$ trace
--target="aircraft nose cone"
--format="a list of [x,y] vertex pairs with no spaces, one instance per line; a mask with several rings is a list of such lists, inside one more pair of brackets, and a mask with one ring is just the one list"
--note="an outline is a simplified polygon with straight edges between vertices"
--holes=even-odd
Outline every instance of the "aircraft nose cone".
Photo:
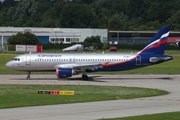
[[11,69],[12,65],[11,62],[7,62],[6,65],[6,67]]

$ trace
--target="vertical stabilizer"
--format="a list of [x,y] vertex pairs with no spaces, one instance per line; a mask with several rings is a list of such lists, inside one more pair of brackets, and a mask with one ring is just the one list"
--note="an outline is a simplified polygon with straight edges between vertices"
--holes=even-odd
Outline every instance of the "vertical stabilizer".
[[146,46],[146,47],[139,52],[139,54],[144,54],[142,53],[149,54],[164,54],[165,46],[166,48],[167,40],[169,35],[170,29],[169,27],[162,27],[155,35]]

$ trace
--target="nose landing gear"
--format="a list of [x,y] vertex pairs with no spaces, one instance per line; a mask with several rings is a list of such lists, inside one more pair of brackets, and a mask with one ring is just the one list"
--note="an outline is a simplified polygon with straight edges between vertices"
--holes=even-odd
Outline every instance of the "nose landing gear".
[[31,72],[29,70],[28,73],[28,77],[27,75],[26,79],[30,79]]

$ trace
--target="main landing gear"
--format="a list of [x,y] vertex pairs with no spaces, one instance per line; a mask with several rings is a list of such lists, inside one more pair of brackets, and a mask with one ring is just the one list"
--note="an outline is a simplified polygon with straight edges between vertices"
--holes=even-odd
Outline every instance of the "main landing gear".
[[28,73],[28,77],[27,75],[26,79],[30,79],[31,72],[29,70]]
[[82,77],[83,80],[88,80],[88,76],[85,74],[83,74]]

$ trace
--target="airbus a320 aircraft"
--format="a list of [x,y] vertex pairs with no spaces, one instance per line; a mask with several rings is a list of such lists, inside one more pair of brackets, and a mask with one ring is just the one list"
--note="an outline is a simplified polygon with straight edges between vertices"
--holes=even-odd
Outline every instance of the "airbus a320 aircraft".
[[56,74],[58,78],[63,78],[70,77],[74,75],[82,73],[82,79],[87,80],[88,78],[86,72],[105,71],[120,71],[134,69],[152,65],[160,63],[174,59],[173,58],[173,57],[168,55],[164,55],[164,52],[168,37],[170,28],[168,27],[162,27],[150,41],[142,50],[137,53],[133,54],[132,53],[128,54],[116,54],[112,53],[96,54],[75,53],[71,54],[65,53],[32,53],[19,55],[17,56],[12,60],[7,63],[6,62],[6,67],[15,70],[28,72],[27,80],[31,78],[30,77],[31,72],[44,71],[56,71]]

